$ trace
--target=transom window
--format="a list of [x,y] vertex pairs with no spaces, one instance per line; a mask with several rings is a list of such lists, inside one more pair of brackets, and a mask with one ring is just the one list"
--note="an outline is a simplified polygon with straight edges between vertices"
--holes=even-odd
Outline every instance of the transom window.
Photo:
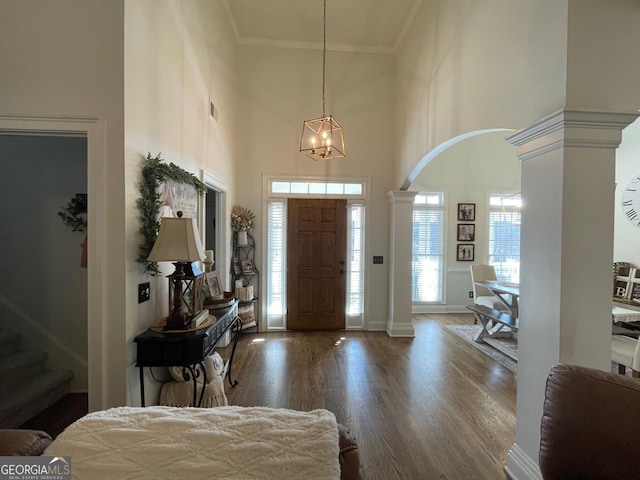
[[314,181],[273,181],[271,184],[271,194],[291,194],[314,195],[332,195],[361,196],[364,192],[364,186],[363,182],[353,183],[315,181]]

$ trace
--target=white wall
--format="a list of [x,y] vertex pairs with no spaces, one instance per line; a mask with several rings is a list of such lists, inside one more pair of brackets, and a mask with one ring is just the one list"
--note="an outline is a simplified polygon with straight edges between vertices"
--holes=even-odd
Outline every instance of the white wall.
[[567,1],[543,0],[520,2],[497,0],[489,2],[453,0],[437,0],[423,3],[400,49],[397,70],[399,155],[394,170],[397,185],[402,184],[414,165],[427,153],[442,143],[463,133],[492,128],[519,129],[563,106],[566,82],[564,54],[566,39]]
[[[102,214],[94,241],[100,246],[97,280],[103,287],[100,298],[90,299],[100,306],[99,323],[90,338],[104,346],[103,355],[95,359],[93,377],[98,382],[89,403],[92,408],[139,403],[139,394],[133,337],[160,318],[167,308],[165,278],[152,280],[152,301],[137,306],[137,283],[148,280],[135,261],[139,240],[136,204],[141,160],[148,153],[158,154],[199,176],[202,169],[210,172],[231,190],[234,186],[233,130],[235,126],[234,107],[234,43],[221,3],[203,1],[133,1],[65,0],[55,2],[8,0],[0,4],[0,57],[4,60],[0,73],[0,112],[20,115],[89,117],[97,120],[99,137],[92,140],[105,145],[98,155],[99,168],[89,171]],[[217,124],[208,119],[210,97],[221,111]],[[127,106],[125,131],[125,92]]]
[[[472,289],[469,265],[473,263],[488,263],[488,235],[489,193],[516,193],[520,191],[520,162],[517,157],[515,147],[504,140],[508,132],[493,132],[478,135],[461,141],[448,148],[428,163],[409,188],[414,191],[445,191],[446,207],[446,234],[445,305],[427,304],[414,304],[414,312],[445,312],[468,311],[463,307],[470,303],[468,292]],[[475,262],[459,262],[456,255],[457,235],[457,203],[476,203],[475,227]]]
[[637,120],[623,131],[622,141],[616,153],[616,181],[614,215],[614,244],[613,261],[629,262],[640,267],[640,229],[627,220],[620,207],[622,193],[630,180],[640,175],[640,120]]
[[25,350],[42,351],[48,354],[46,368],[50,370],[70,370],[74,372],[70,391],[87,392],[87,269],[81,267],[82,247],[85,233],[75,232],[63,223],[58,214],[77,193],[87,193],[87,158],[86,139],[69,137],[19,136],[0,136],[0,156],[3,160],[0,182],[4,228],[0,231],[0,251],[4,252],[2,262],[4,274],[0,276],[0,320],[2,329],[16,331],[22,335],[21,347]]
[[[124,327],[126,321],[124,303],[124,225],[123,140],[124,124],[123,0],[61,0],[54,2],[35,0],[7,0],[0,3],[0,57],[2,61],[0,72],[0,115],[15,115],[24,118],[45,118],[43,125],[62,125],[67,123],[92,125],[94,137],[89,139],[89,202],[89,209],[101,213],[94,223],[94,238],[90,236],[89,253],[94,259],[96,268],[89,272],[89,291],[99,285],[102,290],[99,298],[89,298],[89,309],[98,310],[95,328],[89,330],[89,356],[95,355],[94,366],[97,370],[90,373],[90,380],[95,382],[89,393],[90,408],[122,404],[126,402],[125,383],[126,367]],[[92,343],[100,346],[93,351]]]
[[[395,91],[393,83],[394,62],[391,56],[327,51],[326,113],[334,116],[344,129],[347,157],[323,162],[315,162],[298,152],[303,121],[322,116],[322,52],[318,50],[266,48],[242,46],[239,50],[238,94],[240,99],[238,134],[238,183],[237,202],[255,212],[258,216],[254,237],[262,238],[266,213],[263,202],[262,174],[306,175],[371,177],[371,203],[368,207],[367,242],[365,254],[367,294],[365,328],[385,329],[388,309],[388,259],[381,265],[372,266],[372,255],[386,255],[389,248],[389,208],[385,194],[393,188],[393,149],[394,143],[393,114]],[[263,261],[264,253],[260,248],[257,253],[257,262]]]
[[634,48],[640,34],[637,27],[640,8],[636,0],[612,0],[604,2],[600,0],[569,0],[569,20],[567,51],[567,71],[566,104],[568,108],[576,108],[595,111],[607,111],[637,113],[639,107],[640,85],[637,81],[638,71],[638,63]]
[[[128,321],[126,335],[128,375],[127,404],[135,405],[140,403],[138,372],[135,366],[136,354],[132,339],[167,314],[167,281],[164,275],[152,277],[141,273],[141,265],[135,262],[140,241],[138,216],[135,203],[140,194],[138,186],[142,161],[148,152],[161,155],[167,163],[172,162],[199,177],[201,170],[207,171],[228,187],[232,200],[235,193],[236,155],[234,145],[236,105],[235,82],[235,44],[221,3],[204,0],[175,1],[171,0],[138,0],[125,3],[125,123],[125,190],[126,268],[126,317]],[[151,280],[151,301],[137,305],[137,284]],[[146,403],[156,402],[160,384],[150,380],[147,372]],[[214,103],[220,113],[217,122],[209,117],[209,101]],[[174,269],[170,264],[160,264],[167,275]],[[228,247],[226,251],[216,252],[217,256],[231,256]]]

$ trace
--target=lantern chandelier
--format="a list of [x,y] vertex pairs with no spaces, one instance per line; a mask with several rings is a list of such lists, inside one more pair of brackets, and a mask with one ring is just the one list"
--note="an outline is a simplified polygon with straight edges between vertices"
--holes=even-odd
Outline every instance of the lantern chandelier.
[[323,46],[322,69],[322,116],[316,119],[304,121],[302,135],[300,145],[300,152],[310,157],[315,161],[344,157],[345,155],[343,132],[342,128],[334,118],[330,115],[325,115],[325,76],[326,54],[326,8],[327,0],[324,0],[323,15]]

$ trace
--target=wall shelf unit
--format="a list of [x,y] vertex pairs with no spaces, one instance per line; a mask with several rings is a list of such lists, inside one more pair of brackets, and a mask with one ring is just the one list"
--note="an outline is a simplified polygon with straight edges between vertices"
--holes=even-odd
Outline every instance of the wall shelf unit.
[[[257,331],[258,308],[259,274],[255,261],[255,241],[252,235],[246,231],[246,244],[242,232],[234,232],[232,249],[233,253],[231,264],[231,277],[235,295],[239,299],[238,314],[242,321],[242,330],[254,329]],[[239,282],[242,282],[242,287],[237,286]]]

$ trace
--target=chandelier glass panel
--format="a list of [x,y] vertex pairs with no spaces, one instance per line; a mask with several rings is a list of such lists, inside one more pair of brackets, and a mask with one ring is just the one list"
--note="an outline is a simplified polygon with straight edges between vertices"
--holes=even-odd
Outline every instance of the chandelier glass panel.
[[323,46],[322,69],[322,117],[304,121],[302,135],[300,145],[300,152],[310,157],[315,161],[344,157],[345,153],[343,130],[339,123],[330,115],[325,115],[325,89],[326,43],[326,4],[327,0],[323,0]]

